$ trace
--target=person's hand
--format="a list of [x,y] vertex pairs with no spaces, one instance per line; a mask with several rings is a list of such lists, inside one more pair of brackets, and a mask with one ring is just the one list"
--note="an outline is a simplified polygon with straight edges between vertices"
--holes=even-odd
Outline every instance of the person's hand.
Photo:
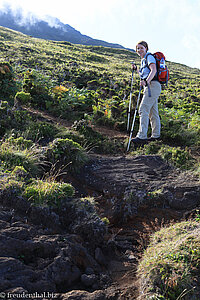
[[132,62],[132,69],[135,71],[137,71],[137,68],[136,64]]
[[147,86],[150,85],[151,81],[150,82],[148,78],[146,81],[146,84]]
[[147,85],[146,80],[141,80],[140,82],[140,86],[146,87],[145,86]]

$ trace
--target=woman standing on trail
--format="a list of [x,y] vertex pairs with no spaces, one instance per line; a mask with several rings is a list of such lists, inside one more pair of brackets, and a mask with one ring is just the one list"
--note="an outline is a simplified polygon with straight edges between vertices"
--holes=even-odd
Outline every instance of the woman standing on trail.
[[[161,84],[157,81],[155,76],[157,72],[156,65],[156,60],[153,55],[148,52],[148,44],[144,41],[140,41],[136,46],[136,50],[137,54],[141,57],[141,65],[139,71],[136,65],[133,65],[133,69],[137,71],[141,79],[140,84],[140,88],[144,87],[144,91],[142,100],[139,109],[140,123],[139,130],[136,137],[132,139],[132,143],[145,143],[148,141],[152,141],[160,138],[160,119],[158,109],[158,99],[161,92]],[[150,119],[151,128],[152,130],[151,137],[147,139],[147,134],[149,122]]]

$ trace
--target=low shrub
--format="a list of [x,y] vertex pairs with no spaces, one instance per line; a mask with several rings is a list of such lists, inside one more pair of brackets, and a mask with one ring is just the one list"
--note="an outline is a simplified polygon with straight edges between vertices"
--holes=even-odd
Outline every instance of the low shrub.
[[25,130],[28,123],[32,121],[37,121],[33,119],[33,118],[30,114],[30,113],[24,110],[13,110],[12,113],[11,117],[12,119],[10,123],[10,127],[13,128],[21,130]]
[[79,132],[85,136],[90,142],[91,140],[91,139],[96,141],[98,140],[102,140],[103,138],[103,136],[98,132],[94,130],[93,129],[90,125],[88,121],[84,119],[77,121],[75,121],[72,127],[75,130]]
[[10,140],[6,140],[1,142],[0,149],[0,158],[5,168],[12,171],[16,166],[20,166],[24,168],[32,177],[41,175],[42,171],[42,164],[44,164],[43,159],[44,158],[43,154],[43,150],[37,146],[36,145],[30,148],[23,147],[20,143],[20,145],[16,145],[11,143]]
[[179,147],[172,147],[165,145],[166,146],[162,146],[158,152],[163,158],[177,167],[181,168],[182,169],[189,169],[193,164],[193,160],[188,151],[186,150],[188,149],[182,149]]
[[46,101],[50,101],[52,100],[50,94],[49,96],[49,91],[52,87],[53,85],[53,81],[49,79],[51,78],[50,77],[43,73],[33,69],[32,71],[27,70],[24,74],[23,85],[23,89],[25,93],[29,93],[30,94],[31,104],[35,107],[43,109],[47,108],[46,107]]
[[51,97],[52,98],[47,101],[46,102],[46,109],[50,111],[55,115],[57,116],[57,115],[67,119],[73,119],[75,114],[77,118],[78,116],[79,115],[84,115],[84,112],[91,112],[92,110],[92,106],[94,103],[94,96],[92,92],[85,89],[71,88],[69,89],[65,87],[60,85],[61,86],[55,86],[51,91]]
[[66,183],[61,183],[53,181],[36,180],[31,183],[32,184],[26,186],[23,195],[27,200],[32,202],[34,205],[47,206],[56,206],[56,207],[60,206],[61,202],[74,195],[74,189],[70,184]]
[[0,179],[0,186],[1,196],[6,199],[7,197],[8,199],[11,195],[11,198],[14,194],[15,197],[18,196],[22,195],[24,187],[24,183],[16,178],[14,175],[15,174],[5,174],[4,172],[4,176],[1,178]]
[[14,78],[14,74],[11,65],[7,62],[0,62],[0,97],[5,97],[12,98],[16,92],[16,84]]
[[26,105],[30,103],[31,99],[31,97],[30,93],[26,93],[22,91],[16,93],[14,101],[15,107],[22,105]]
[[173,225],[168,228],[164,228],[154,234],[151,239],[150,245],[146,250],[138,268],[138,273],[140,284],[140,292],[143,297],[142,299],[158,299],[173,300],[182,299],[189,300],[191,299],[198,300],[200,296],[199,283],[200,261],[200,224],[195,221],[187,221],[179,223]]
[[51,162],[53,164],[58,164],[67,167],[73,171],[78,171],[79,168],[84,165],[88,158],[86,153],[83,148],[77,143],[72,140],[67,138],[65,139],[57,138],[51,143],[49,145],[47,149],[46,154],[47,160]]
[[183,169],[189,169],[193,167],[195,163],[189,152],[187,148],[183,149],[180,147],[172,147],[167,145],[163,145],[160,141],[153,141],[155,142],[151,142],[136,150],[132,151],[132,155],[138,155],[136,154],[143,155],[151,155],[156,154],[160,155],[163,159],[177,167]]
[[10,128],[10,123],[11,123],[9,114],[10,108],[10,107],[7,101],[1,101],[0,106],[0,136],[3,136],[8,128],[9,126]]
[[33,145],[33,141],[32,141],[28,139],[23,138],[22,136],[16,138],[13,136],[11,136],[6,139],[7,144],[8,142],[10,146],[14,146],[19,149],[23,150],[24,149],[28,149],[32,147]]
[[[162,128],[161,136],[163,141],[169,143],[173,143],[173,145],[182,146],[188,146],[200,143],[199,134],[200,131],[199,118],[200,120],[198,108],[199,104],[194,108],[194,111],[191,111],[189,107],[186,108],[182,102],[178,107],[172,109],[168,109],[162,105],[160,105],[160,109]],[[193,105],[193,102],[188,105],[190,106]]]
[[78,143],[78,144],[82,145],[86,142],[85,141],[84,135],[83,135],[76,131],[72,129],[61,128],[59,132],[57,133],[55,137],[58,138],[65,139],[67,138],[73,140],[73,141]]
[[27,138],[35,142],[38,141],[45,139],[53,140],[55,136],[58,132],[58,129],[53,125],[49,123],[45,122],[37,121],[39,122],[33,122],[33,121],[28,124],[27,123],[26,129],[23,134]]
[[75,130],[84,136],[85,141],[91,150],[92,149],[94,152],[99,153],[119,153],[120,150],[121,152],[123,148],[122,145],[118,141],[114,139],[110,139],[98,132],[93,129],[90,123],[90,121],[83,119],[82,120],[76,121],[75,121],[72,127]]

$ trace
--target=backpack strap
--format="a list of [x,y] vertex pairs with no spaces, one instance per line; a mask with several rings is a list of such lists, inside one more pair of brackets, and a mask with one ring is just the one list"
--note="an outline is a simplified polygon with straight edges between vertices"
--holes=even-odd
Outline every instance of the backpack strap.
[[145,59],[146,59],[146,62],[145,67],[148,67],[150,71],[150,69],[147,61],[147,57],[150,55],[151,55],[155,58],[156,62],[156,73],[153,79],[151,80],[157,80],[158,82],[158,70],[157,61],[155,57],[152,53],[147,53],[147,55]]
[[151,85],[147,84],[148,88],[148,96],[151,97],[151,91],[150,86]]
[[[147,67],[150,71],[150,69],[147,61],[147,57],[150,55],[151,55],[155,58],[153,54],[149,53],[148,52],[145,58],[145,65],[139,70],[141,70]],[[150,86],[151,85],[147,84],[148,90],[148,96],[151,97],[151,91]],[[156,74],[153,79],[153,80],[157,80],[157,71]],[[157,66],[156,64],[156,68],[157,70]]]
[[147,88],[148,86],[148,96],[151,97],[151,91],[150,86],[147,82],[145,78],[144,80],[146,83]]
[[[146,58],[145,56],[146,63],[144,67],[146,67],[150,70],[147,60],[148,56],[151,55],[154,57],[155,56],[151,53],[147,53]],[[151,91],[150,86],[151,85],[147,84],[148,90],[148,96],[151,97]],[[156,79],[157,73],[156,71],[156,74],[154,78],[152,79],[155,80]],[[157,65],[156,68],[157,70]]]
[[[147,57],[150,55],[151,55],[155,58],[153,54],[151,53],[147,53],[147,54],[145,58],[145,65],[141,68],[139,69],[141,70],[147,67],[150,71],[150,69],[147,61]],[[157,67],[157,62],[156,64],[156,69]]]
[[144,67],[148,67],[150,70],[147,59],[149,55],[151,55],[155,58],[153,54],[151,53],[147,53],[146,58],[145,56],[146,63]]

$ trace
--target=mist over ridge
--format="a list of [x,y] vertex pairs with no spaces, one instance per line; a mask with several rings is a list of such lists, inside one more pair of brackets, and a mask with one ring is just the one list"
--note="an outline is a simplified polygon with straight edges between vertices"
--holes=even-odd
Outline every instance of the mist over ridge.
[[76,44],[90,45],[126,49],[126,48],[121,45],[107,42],[102,40],[94,39],[88,36],[83,34],[68,24],[64,24],[57,18],[48,15],[40,17],[30,12],[26,12],[21,8],[19,7],[15,9],[11,8],[7,3],[0,11],[0,26],[1,26],[15,30],[34,37],[39,38],[57,41],[67,41]]

